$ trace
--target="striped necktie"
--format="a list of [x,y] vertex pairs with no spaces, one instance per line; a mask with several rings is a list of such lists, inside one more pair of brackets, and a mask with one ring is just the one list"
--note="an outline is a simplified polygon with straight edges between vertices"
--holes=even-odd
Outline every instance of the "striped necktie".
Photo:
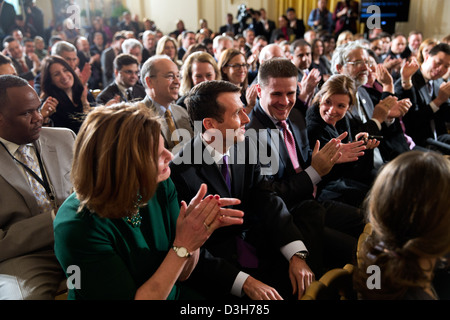
[[[28,181],[31,188],[35,197],[41,212],[48,213],[52,212],[52,205],[49,199],[44,187],[26,170],[25,170]],[[36,162],[32,156],[30,152],[30,147],[27,145],[20,145],[16,152],[17,159],[19,160],[35,173],[42,179],[42,174],[38,164]]]

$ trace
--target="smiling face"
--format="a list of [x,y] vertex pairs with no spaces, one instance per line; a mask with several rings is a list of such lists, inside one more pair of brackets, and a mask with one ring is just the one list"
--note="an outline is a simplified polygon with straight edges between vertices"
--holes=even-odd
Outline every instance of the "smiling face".
[[161,59],[155,62],[156,74],[146,78],[147,84],[150,91],[150,96],[153,100],[157,102],[163,106],[167,107],[174,101],[178,99],[178,95],[180,87],[180,78],[179,70],[175,63],[168,59]]
[[192,82],[194,86],[202,82],[207,81],[215,80],[216,78],[216,74],[214,68],[210,63],[204,62],[199,62],[195,61],[197,62],[193,62],[191,70],[192,70]]
[[446,74],[450,67],[450,55],[449,55],[442,51],[439,51],[436,55],[427,57],[421,68],[423,74],[427,79],[432,80],[436,80],[442,77]]
[[[244,106],[240,99],[240,94],[236,92],[226,92],[220,94],[217,98],[217,102],[223,110],[225,110],[222,116],[222,122],[213,118],[208,118],[211,124],[206,127],[215,131],[219,131],[222,137],[222,143],[224,154],[227,149],[235,143],[244,141],[245,137],[245,125],[250,121],[245,111]],[[231,129],[233,133],[229,133]]]
[[286,120],[288,117],[296,101],[297,80],[294,76],[290,78],[269,78],[266,85],[258,87],[258,94],[261,106],[265,112],[273,118],[279,121]]
[[338,65],[337,68],[340,74],[344,74],[352,78],[356,83],[357,87],[361,86],[367,83],[369,74],[369,67],[365,62],[369,62],[369,56],[365,50],[361,48],[362,49],[356,49],[350,52],[348,56],[346,64],[343,66]]
[[66,91],[71,90],[72,87],[74,83],[74,79],[73,75],[70,70],[69,71],[66,67],[59,63],[54,63],[50,66],[49,71],[52,83],[57,87],[62,90]]
[[336,94],[322,100],[319,107],[320,111],[320,115],[325,122],[330,125],[335,126],[338,121],[342,119],[345,115],[349,107],[350,99],[349,95],[343,94]]
[[21,87],[14,87],[7,89],[8,101],[8,105],[0,107],[0,136],[9,141],[19,145],[33,142],[39,138],[43,120],[43,118],[39,110],[41,103],[35,91],[29,86],[23,86]]
[[228,81],[236,85],[241,86],[244,82],[248,74],[248,70],[246,66],[246,60],[243,54],[239,54],[232,58],[228,63],[228,64],[223,67],[223,71],[226,75],[228,77]]

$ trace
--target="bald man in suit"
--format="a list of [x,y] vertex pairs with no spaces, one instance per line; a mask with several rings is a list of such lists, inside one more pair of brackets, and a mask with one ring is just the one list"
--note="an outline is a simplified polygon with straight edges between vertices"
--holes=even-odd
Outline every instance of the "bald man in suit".
[[[72,159],[72,148],[76,135],[68,129],[56,128],[42,128],[43,118],[39,110],[41,103],[36,93],[26,80],[10,75],[2,75],[0,79],[0,98],[2,102],[0,106],[0,180],[0,299],[53,299],[60,285],[65,278],[64,273],[56,259],[53,249],[53,219],[58,208],[71,192],[70,172]],[[19,153],[24,146],[28,149],[28,157]]]
[[156,115],[164,119],[161,124],[161,132],[164,138],[165,148],[169,150],[174,154],[181,150],[182,145],[191,139],[193,135],[193,129],[187,111],[182,107],[173,103],[178,99],[178,95],[180,86],[180,74],[177,66],[168,56],[158,55],[150,58],[143,64],[141,71],[141,81],[145,88],[146,96],[143,102],[148,107],[152,109]]

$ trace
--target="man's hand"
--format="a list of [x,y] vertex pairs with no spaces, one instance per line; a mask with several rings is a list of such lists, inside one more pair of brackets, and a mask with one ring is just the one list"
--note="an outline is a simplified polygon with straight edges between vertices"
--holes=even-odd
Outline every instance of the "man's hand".
[[299,301],[304,294],[306,290],[311,284],[315,279],[314,273],[311,270],[307,264],[306,261],[294,255],[291,259],[289,265],[289,276],[292,286],[293,290],[293,294],[298,294]]
[[398,101],[389,111],[388,118],[388,119],[392,119],[401,117],[405,115],[408,111],[412,105],[412,104],[409,98]]
[[316,170],[320,177],[324,176],[330,172],[335,163],[337,163],[340,158],[342,154],[339,150],[341,143],[341,139],[343,139],[347,136],[346,132],[340,136],[336,139],[330,140],[319,152],[320,144],[319,139],[317,141],[312,154],[311,166]]
[[300,93],[298,98],[304,102],[306,102],[314,93],[314,91],[321,79],[321,77],[320,73],[318,69],[314,69],[310,71],[308,75],[304,76],[299,84],[300,89]]
[[243,289],[246,295],[252,300],[284,300],[275,289],[261,282],[250,276],[246,280],[243,285]]
[[373,112],[372,119],[375,119],[382,123],[388,118],[391,108],[396,105],[398,98],[394,96],[390,96],[380,101],[375,107]]
[[342,155],[337,162],[338,163],[343,163],[354,162],[358,160],[358,158],[364,155],[364,150],[366,150],[366,146],[364,145],[364,141],[354,141],[356,142],[348,143],[341,143],[339,150],[339,152],[343,154]]

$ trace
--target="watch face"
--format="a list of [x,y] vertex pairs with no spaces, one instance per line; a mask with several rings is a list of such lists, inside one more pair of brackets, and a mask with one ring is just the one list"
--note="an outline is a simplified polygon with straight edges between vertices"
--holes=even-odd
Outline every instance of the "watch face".
[[179,247],[177,252],[178,256],[182,257],[186,257],[187,255],[187,249],[183,247]]

